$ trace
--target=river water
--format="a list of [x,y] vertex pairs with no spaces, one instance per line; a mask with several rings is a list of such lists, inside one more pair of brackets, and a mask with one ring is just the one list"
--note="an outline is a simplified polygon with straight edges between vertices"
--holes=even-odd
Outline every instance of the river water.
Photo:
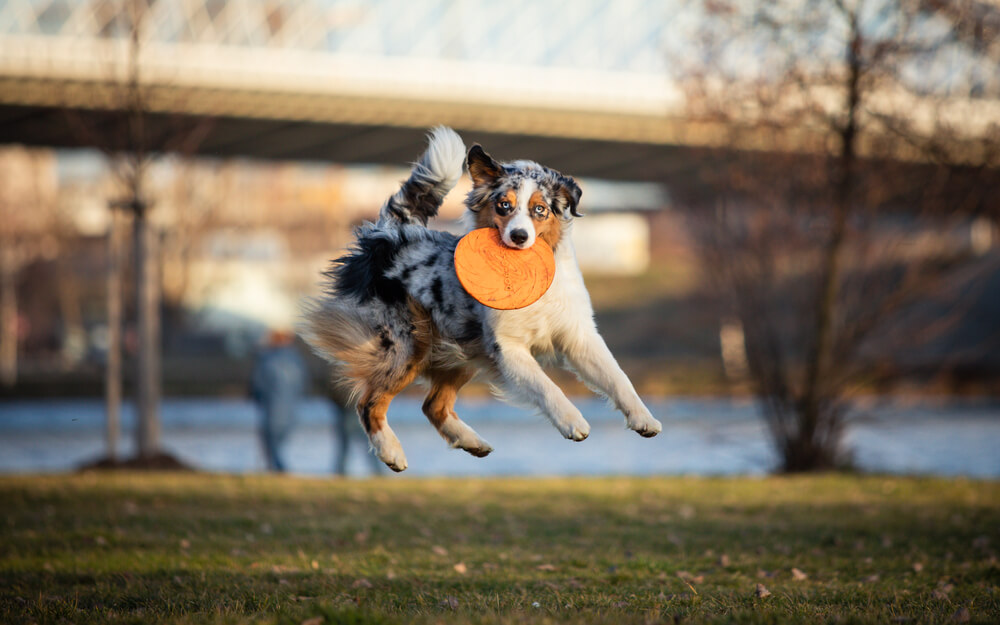
[[[778,462],[754,403],[748,400],[708,399],[669,399],[648,402],[651,410],[664,424],[663,434],[647,440],[625,429],[621,418],[598,399],[576,397],[574,401],[593,426],[590,437],[582,443],[567,442],[543,419],[488,398],[459,400],[456,411],[496,449],[488,458],[480,459],[447,447],[420,412],[420,399],[398,396],[390,409],[390,421],[406,451],[410,467],[404,475],[482,476],[499,475],[762,475],[772,470]],[[859,407],[860,418],[850,427],[845,441],[860,469],[891,473],[1000,478],[1000,400],[927,400],[907,401],[874,399]],[[99,400],[0,401],[0,473],[69,472],[104,453],[103,407]],[[240,473],[264,470],[264,462],[256,431],[256,415],[252,403],[238,399],[166,399],[161,408],[164,448],[200,470]],[[286,446],[285,455],[291,471],[304,474],[330,473],[335,445],[331,406],[318,398],[303,403],[298,426]],[[353,440],[347,468],[354,475],[368,475],[373,468],[365,456],[367,444],[361,437]],[[129,434],[134,416],[126,405],[122,446],[125,455],[132,451]]]

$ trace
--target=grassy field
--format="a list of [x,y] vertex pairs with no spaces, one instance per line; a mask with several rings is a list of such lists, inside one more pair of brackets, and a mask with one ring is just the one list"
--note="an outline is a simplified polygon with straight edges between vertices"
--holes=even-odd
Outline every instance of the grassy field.
[[400,478],[354,481],[198,475],[88,474],[0,478],[0,622],[5,623],[379,623],[565,623],[1000,622],[1000,483],[845,476],[751,479],[686,479],[419,480]]

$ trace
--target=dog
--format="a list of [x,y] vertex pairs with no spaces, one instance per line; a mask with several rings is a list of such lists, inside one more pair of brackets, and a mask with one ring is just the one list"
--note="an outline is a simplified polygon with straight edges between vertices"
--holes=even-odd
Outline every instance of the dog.
[[[556,357],[594,390],[606,395],[624,416],[627,427],[648,438],[657,435],[663,427],[649,412],[599,334],[570,236],[573,220],[579,216],[580,188],[572,178],[531,161],[497,162],[476,143],[466,152],[462,139],[450,128],[440,127],[431,131],[427,148],[400,189],[382,205],[377,222],[358,227],[354,244],[327,270],[324,293],[308,303],[300,332],[313,349],[336,366],[356,397],[359,417],[377,457],[396,472],[407,469],[407,460],[399,441],[387,422],[387,410],[392,398],[420,376],[430,385],[422,410],[450,446],[483,458],[494,449],[454,413],[457,391],[478,374],[484,374],[504,400],[541,412],[567,440],[582,441],[588,437],[591,426],[544,371],[537,358]],[[466,163],[473,185],[466,199],[465,226],[496,228],[504,245],[519,249],[530,248],[540,237],[553,248],[556,268],[552,285],[538,301],[518,310],[495,310],[482,305],[465,292],[455,274],[454,255],[459,236],[426,228],[445,197],[461,178]]]

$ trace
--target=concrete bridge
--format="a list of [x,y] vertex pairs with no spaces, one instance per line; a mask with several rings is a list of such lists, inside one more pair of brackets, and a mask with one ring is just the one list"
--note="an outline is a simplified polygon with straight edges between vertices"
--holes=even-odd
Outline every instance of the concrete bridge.
[[[614,179],[662,181],[682,170],[694,148],[810,150],[823,143],[798,131],[764,136],[745,131],[737,141],[723,128],[685,119],[683,93],[669,81],[668,54],[685,43],[692,19],[676,4],[659,0],[577,1],[565,3],[391,0],[369,3],[346,0],[193,0],[123,3],[143,7],[136,47],[130,47],[132,27],[118,0],[0,0],[0,141],[64,147],[88,143],[68,122],[68,115],[97,134],[109,128],[111,116],[130,95],[124,86],[135,68],[149,127],[163,133],[176,119],[211,119],[194,149],[208,155],[402,164],[413,158],[427,127],[444,123],[460,129],[468,142],[479,141],[501,158],[530,157],[577,175]],[[970,115],[966,103],[956,103],[956,119],[983,119],[984,108]],[[989,114],[1000,121],[1000,108],[992,104]],[[912,158],[901,145],[900,157]]]

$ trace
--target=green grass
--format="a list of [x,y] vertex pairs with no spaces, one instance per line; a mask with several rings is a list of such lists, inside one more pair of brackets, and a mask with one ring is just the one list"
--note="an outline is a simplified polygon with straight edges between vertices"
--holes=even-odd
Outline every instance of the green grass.
[[[0,478],[0,623],[79,623],[409,623],[908,622],[957,622],[956,612],[965,607],[972,622],[1000,622],[1000,569],[994,556],[1000,543],[1000,483],[848,476],[751,479],[643,479],[425,480],[398,478],[352,481],[198,475],[89,474],[51,477]],[[773,594],[765,598],[753,596],[759,582]],[[809,575],[804,581],[793,578],[793,567]]]

